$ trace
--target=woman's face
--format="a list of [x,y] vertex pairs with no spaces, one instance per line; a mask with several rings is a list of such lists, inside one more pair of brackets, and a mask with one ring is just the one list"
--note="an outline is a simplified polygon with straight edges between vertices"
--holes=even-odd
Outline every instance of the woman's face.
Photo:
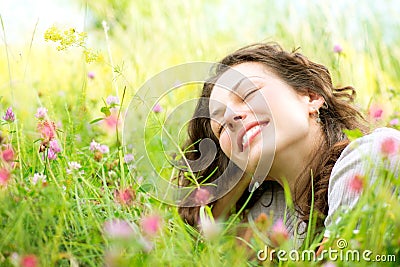
[[273,176],[273,172],[280,173],[273,168],[281,168],[283,162],[275,162],[278,160],[283,161],[281,155],[289,153],[296,153],[296,149],[302,146],[297,145],[302,142],[308,134],[313,118],[310,114],[314,111],[312,101],[309,95],[301,95],[297,93],[286,83],[268,70],[261,63],[249,62],[234,66],[220,77],[213,89],[210,98],[210,113],[212,130],[218,139],[222,150],[231,160],[243,170],[251,175],[266,178],[269,174]]

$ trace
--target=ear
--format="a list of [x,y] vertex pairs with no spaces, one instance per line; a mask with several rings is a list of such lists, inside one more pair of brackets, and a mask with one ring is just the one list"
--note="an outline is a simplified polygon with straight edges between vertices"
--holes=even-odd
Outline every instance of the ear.
[[314,114],[315,110],[319,109],[324,105],[325,101],[323,97],[323,96],[320,95],[316,93],[309,90],[308,93],[308,102],[309,112]]

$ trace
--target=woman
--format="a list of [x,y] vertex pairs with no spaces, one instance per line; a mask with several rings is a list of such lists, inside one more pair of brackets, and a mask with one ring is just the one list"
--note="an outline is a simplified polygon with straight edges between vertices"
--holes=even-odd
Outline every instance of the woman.
[[[222,197],[211,202],[213,215],[219,217],[228,215],[233,205],[240,209],[249,194],[247,189],[255,179],[262,182],[248,203],[246,217],[251,221],[263,213],[269,214],[272,210],[274,220],[283,218],[287,212],[285,223],[290,235],[298,238],[300,244],[305,236],[306,226],[309,221],[312,203],[317,215],[317,226],[321,229],[330,227],[334,222],[334,214],[342,207],[353,207],[358,200],[358,193],[348,189],[349,182],[355,175],[368,176],[375,180],[373,169],[367,173],[365,154],[378,158],[381,142],[387,138],[395,140],[396,144],[400,143],[400,133],[393,129],[381,128],[355,141],[355,145],[351,145],[343,130],[359,129],[365,135],[368,131],[367,122],[352,103],[355,95],[355,90],[350,86],[334,88],[328,69],[322,65],[311,61],[296,51],[287,53],[276,43],[262,43],[245,47],[236,51],[222,59],[215,69],[215,75],[204,84],[203,91],[188,129],[189,139],[185,148],[190,148],[186,154],[187,159],[192,160],[205,156],[206,151],[200,151],[198,141],[209,138],[217,144],[217,153],[212,164],[194,173],[198,184],[207,178],[209,182],[223,174],[229,162],[233,162],[242,177],[235,187]],[[179,211],[181,215],[189,224],[196,225],[199,219],[199,207],[180,207]],[[295,210],[291,212],[285,202],[284,187],[287,187],[292,197]],[[188,185],[193,183],[182,175],[181,184]],[[394,159],[393,171],[398,171],[398,158]],[[329,237],[329,231],[325,231],[325,236]],[[205,113],[209,116],[197,116]]]

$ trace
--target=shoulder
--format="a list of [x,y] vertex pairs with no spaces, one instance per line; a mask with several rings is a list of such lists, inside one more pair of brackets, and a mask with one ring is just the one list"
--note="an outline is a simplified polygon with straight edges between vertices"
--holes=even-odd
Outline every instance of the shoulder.
[[363,146],[360,148],[375,150],[375,152],[380,152],[381,150],[381,145],[384,140],[389,139],[393,139],[397,141],[400,141],[400,131],[397,130],[392,128],[382,127],[383,128],[378,128],[366,135],[357,139],[350,143],[342,153],[342,156],[349,152],[350,152],[356,149],[361,145],[370,145],[368,146]]
[[375,165],[380,163],[384,157],[389,157],[392,161],[396,161],[398,158],[398,152],[400,144],[400,131],[390,128],[382,127],[384,128],[377,128],[372,132],[351,142],[342,152],[332,170],[330,182],[334,182],[335,178],[339,178],[341,173],[346,172],[348,168],[357,169],[361,172],[358,174],[366,174],[367,169],[368,169],[366,165]]
[[351,142],[342,152],[331,172],[328,189],[328,214],[325,223],[326,228],[333,223],[333,216],[340,208],[352,207],[357,203],[359,196],[358,190],[351,190],[350,185],[353,178],[357,175],[363,176],[367,178],[369,183],[374,183],[379,177],[379,171],[382,165],[389,169],[397,176],[400,168],[400,156],[399,152],[400,142],[400,131],[390,128],[385,127],[376,129],[372,132]]

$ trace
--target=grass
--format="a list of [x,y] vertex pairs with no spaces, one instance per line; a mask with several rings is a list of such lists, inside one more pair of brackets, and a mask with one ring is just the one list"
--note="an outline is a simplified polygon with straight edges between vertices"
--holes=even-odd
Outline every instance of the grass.
[[[7,26],[2,19],[2,40],[0,48],[0,112],[2,117],[8,107],[12,106],[17,119],[11,123],[3,122],[0,128],[3,151],[10,144],[14,151],[13,163],[2,161],[0,167],[12,172],[7,185],[0,188],[0,266],[17,266],[31,260],[42,266],[102,266],[106,263],[112,266],[151,266],[155,265],[178,266],[236,266],[271,265],[269,261],[257,262],[256,253],[266,244],[266,235],[256,235],[249,242],[250,249],[240,248],[235,234],[239,216],[233,216],[225,222],[219,222],[221,229],[217,237],[205,238],[180,220],[176,207],[161,202],[148,194],[149,183],[155,176],[153,169],[143,165],[146,149],[157,170],[166,180],[172,176],[172,170],[160,148],[165,140],[160,127],[147,127],[147,146],[129,146],[122,142],[124,116],[134,95],[145,82],[169,67],[188,62],[218,60],[227,53],[245,44],[264,40],[277,41],[288,49],[299,47],[304,54],[329,67],[336,85],[354,85],[358,90],[357,104],[366,111],[375,105],[384,111],[377,124],[399,128],[392,120],[398,118],[400,73],[399,63],[400,49],[397,44],[400,39],[399,31],[392,31],[388,41],[384,17],[368,13],[357,33],[347,30],[353,22],[348,19],[351,13],[361,16],[356,4],[349,4],[342,15],[331,16],[332,4],[307,4],[300,10],[297,4],[284,6],[271,2],[250,1],[244,9],[219,1],[131,1],[82,1],[82,7],[87,9],[85,30],[87,37],[84,43],[70,41],[65,49],[58,52],[56,42],[44,42],[44,36],[36,31],[36,25],[32,25],[32,41],[19,46],[7,42]],[[398,188],[398,178],[381,168],[384,186],[378,188],[366,187],[359,205],[350,213],[343,213],[341,222],[335,226],[334,233],[348,243],[347,250],[372,251],[374,255],[396,255],[396,262],[370,262],[371,265],[397,265],[399,260],[400,226]],[[163,112],[150,114],[157,121],[168,121],[167,129],[182,142],[184,135],[176,131],[177,125],[182,125],[191,115],[190,105],[179,111],[173,110],[174,106],[192,98],[199,88],[191,86],[173,92],[162,99]],[[62,149],[54,161],[42,156],[48,152],[39,152],[40,145],[46,143],[37,126],[40,120],[34,116],[38,107],[47,107],[48,115],[43,119],[55,122],[57,130],[55,138]],[[283,261],[273,264],[286,266],[321,265],[328,262]],[[110,95],[118,96],[122,103],[110,111],[105,99]],[[339,266],[364,266],[366,262],[347,261],[343,259],[331,262]],[[147,115],[138,113],[129,123],[134,127],[143,123]],[[143,222],[150,218],[153,225],[161,228],[155,233],[146,231]],[[90,147],[92,140],[109,147],[108,154]],[[84,52],[95,52],[96,61],[88,63]],[[33,182],[37,173],[46,175],[46,182]],[[343,47],[343,53],[334,53],[332,49],[336,42]],[[310,242],[303,250],[316,248],[319,239]],[[160,95],[167,89],[159,85],[153,92]],[[133,153],[134,160],[128,163],[123,157]],[[71,169],[71,162],[79,163],[81,168]],[[70,25],[56,25],[58,29],[67,30]],[[114,123],[119,111],[119,124],[117,131]],[[331,239],[328,244],[335,248],[337,240]],[[359,231],[356,235],[352,230],[359,222]],[[166,115],[178,112],[169,122]],[[281,249],[289,249],[290,242],[286,242]],[[113,226],[111,231],[106,231],[107,222]],[[392,29],[400,23],[393,18]]]

